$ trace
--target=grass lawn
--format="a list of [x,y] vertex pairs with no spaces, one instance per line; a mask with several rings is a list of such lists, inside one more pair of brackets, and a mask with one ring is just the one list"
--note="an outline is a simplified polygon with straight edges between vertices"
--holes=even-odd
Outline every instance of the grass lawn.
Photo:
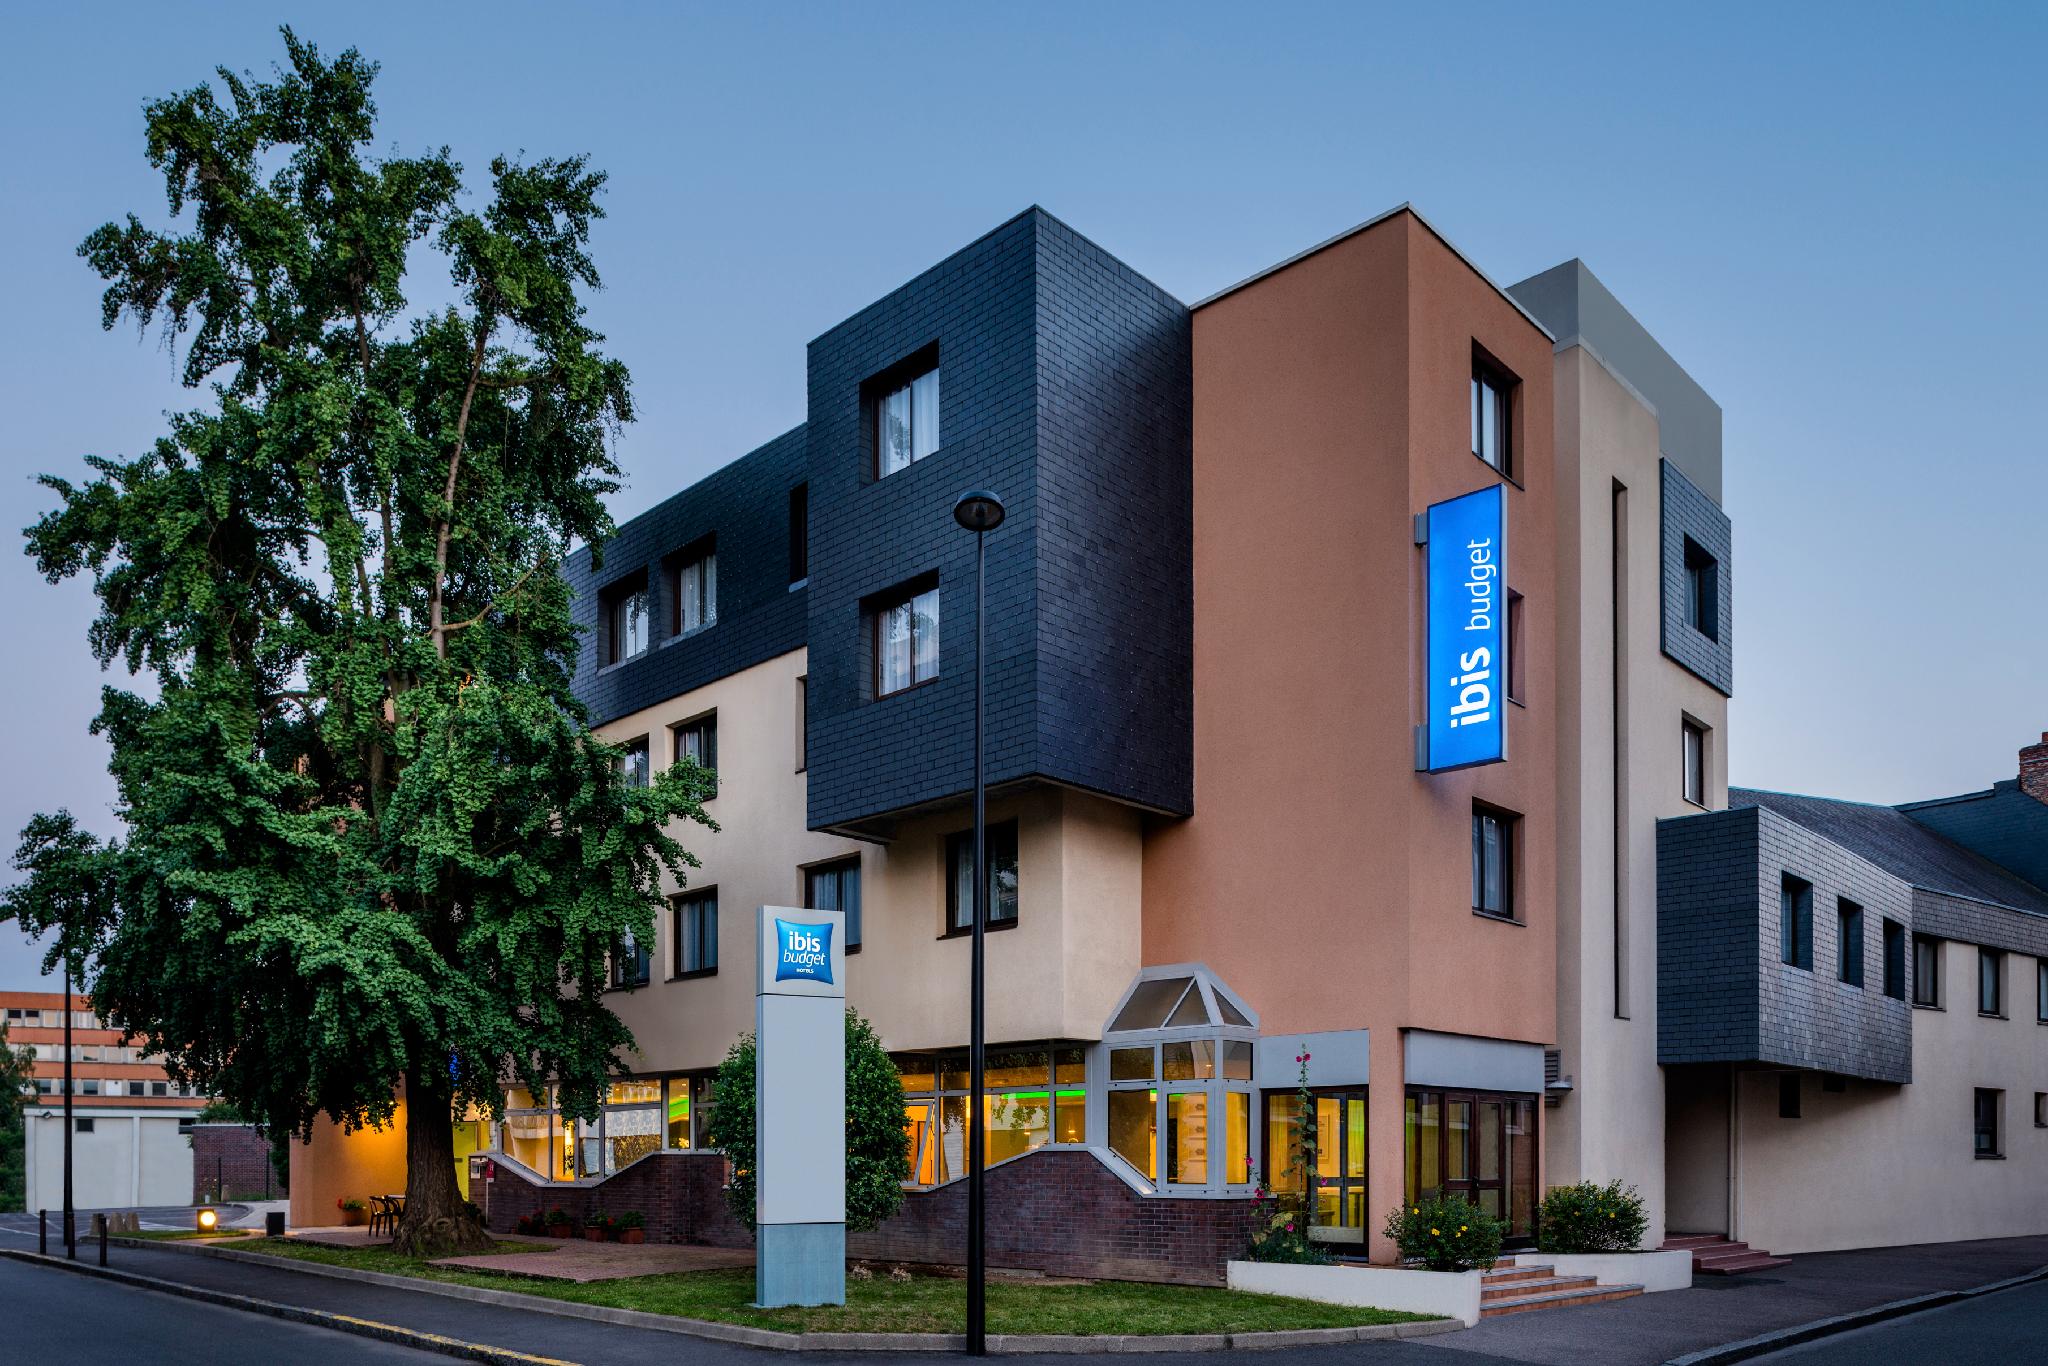
[[[1122,1335],[1237,1332],[1372,1325],[1427,1319],[1434,1316],[1326,1304],[1215,1288],[1112,1282],[1073,1284],[996,1281],[988,1286],[988,1326],[990,1333]],[[518,1279],[517,1292],[581,1303],[718,1321],[789,1332],[835,1331],[957,1333],[964,1330],[965,1282],[959,1279],[918,1276],[907,1281],[850,1279],[845,1307],[763,1310],[748,1307],[755,1288],[752,1269],[726,1269],[578,1284]],[[253,1249],[288,1257],[494,1289],[508,1289],[507,1277],[439,1267],[380,1248],[340,1249],[270,1239]],[[500,1244],[500,1251],[531,1250],[531,1244]]]

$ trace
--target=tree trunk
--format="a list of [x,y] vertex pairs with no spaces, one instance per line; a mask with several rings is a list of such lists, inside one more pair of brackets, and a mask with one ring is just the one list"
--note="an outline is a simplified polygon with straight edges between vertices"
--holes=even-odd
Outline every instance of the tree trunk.
[[409,1256],[444,1256],[490,1250],[495,1243],[484,1226],[471,1215],[455,1179],[452,1104],[448,1091],[422,1079],[417,1073],[407,1073],[405,1098],[407,1169],[405,1208],[393,1236],[394,1249]]

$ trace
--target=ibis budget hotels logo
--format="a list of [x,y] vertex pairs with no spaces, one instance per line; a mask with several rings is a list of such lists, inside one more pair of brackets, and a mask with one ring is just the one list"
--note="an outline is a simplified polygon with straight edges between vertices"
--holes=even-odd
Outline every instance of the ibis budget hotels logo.
[[831,924],[802,924],[776,918],[778,949],[775,980],[803,979],[829,984],[833,981],[831,965]]

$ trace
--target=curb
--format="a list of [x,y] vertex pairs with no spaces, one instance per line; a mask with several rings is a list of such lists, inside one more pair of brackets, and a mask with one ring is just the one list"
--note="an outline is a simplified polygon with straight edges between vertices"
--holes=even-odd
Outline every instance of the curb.
[[[893,1352],[958,1352],[965,1349],[963,1334],[817,1332],[798,1334],[577,1302],[278,1257],[215,1243],[173,1242],[110,1238],[110,1244],[188,1253],[490,1305],[781,1351]],[[1463,1329],[1461,1322],[1449,1319],[1351,1327],[1189,1335],[1111,1336],[989,1334],[987,1343],[990,1354],[1034,1354],[1052,1352],[1084,1354],[1262,1350],[1429,1336]],[[132,1282],[178,1295],[198,1288],[122,1272]],[[508,1360],[530,1363],[547,1359],[512,1355]],[[6,1250],[32,1261],[43,1259]]]
[[[49,1266],[142,1289],[394,1343],[495,1366],[575,1366],[563,1360],[490,1346],[361,1318],[308,1309],[247,1296],[153,1278],[110,1268],[9,1248],[0,1248],[0,1258]],[[146,1242],[132,1239],[130,1245],[153,1246]]]
[[1974,1287],[1915,1296],[1774,1331],[1670,1359],[1663,1366],[1723,1366],[1882,1322],[1904,1317],[2019,1286],[2048,1279],[2048,1265],[2011,1278]]

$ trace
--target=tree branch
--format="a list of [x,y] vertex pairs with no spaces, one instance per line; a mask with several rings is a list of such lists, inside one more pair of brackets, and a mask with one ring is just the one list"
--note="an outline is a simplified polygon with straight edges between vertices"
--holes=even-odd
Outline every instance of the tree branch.
[[493,326],[492,314],[486,311],[479,315],[469,375],[458,416],[455,440],[450,457],[437,535],[434,577],[430,593],[429,630],[438,659],[446,659],[447,642],[443,619],[447,559],[452,531],[455,497],[471,409],[479,384],[489,336]]

